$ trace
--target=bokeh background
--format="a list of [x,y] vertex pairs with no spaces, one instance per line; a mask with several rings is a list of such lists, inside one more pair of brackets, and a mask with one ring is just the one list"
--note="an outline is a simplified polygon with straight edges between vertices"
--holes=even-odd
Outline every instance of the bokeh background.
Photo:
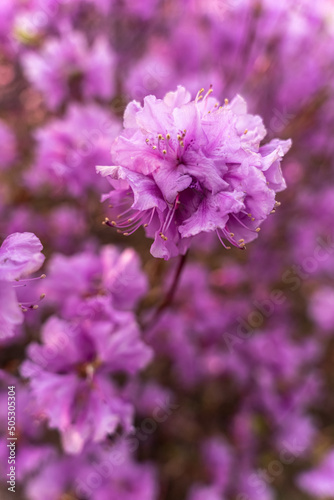
[[[0,241],[13,232],[34,232],[44,245],[46,279],[30,285],[27,300],[33,301],[46,291],[38,310],[26,312],[26,321],[11,338],[1,342],[1,441],[5,444],[7,380],[15,380],[18,388],[19,476],[16,497],[25,500],[219,500],[300,500],[334,498],[334,227],[334,3],[330,0],[144,0],[0,0]],[[109,189],[106,181],[95,173],[95,165],[110,165],[110,145],[121,129],[125,104],[152,94],[160,98],[181,84],[195,97],[199,90],[212,88],[220,102],[240,94],[246,99],[249,111],[262,117],[270,138],[292,139],[293,145],[282,166],[288,189],[278,195],[280,205],[263,225],[259,237],[244,250],[225,250],[210,233],[194,240],[174,301],[149,329],[144,327],[147,315],[159,305],[178,262],[155,259],[149,253],[150,242],[141,229],[128,238],[101,224],[109,209],[99,199]],[[69,320],[77,296],[82,301],[102,293],[103,273],[108,273],[108,261],[119,278],[113,290],[115,297],[133,293],[132,313],[141,327],[141,340],[153,350],[152,361],[139,372],[113,375],[113,381],[134,410],[136,449],[120,453],[124,460],[109,473],[95,463],[125,438],[122,428],[92,446],[88,437],[83,448],[74,452],[63,447],[62,431],[50,422],[50,407],[66,405],[58,391],[43,413],[35,399],[39,380],[33,384],[19,369],[29,356],[29,344],[40,340],[51,314]],[[129,247],[131,264],[101,257],[106,245],[116,245],[118,252]],[[0,453],[1,478],[6,477],[6,453]],[[100,335],[92,319],[91,332]],[[4,481],[1,498],[7,498]]]

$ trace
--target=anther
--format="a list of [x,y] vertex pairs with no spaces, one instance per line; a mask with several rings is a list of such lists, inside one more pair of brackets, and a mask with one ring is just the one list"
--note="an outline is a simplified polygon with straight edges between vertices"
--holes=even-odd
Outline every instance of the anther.
[[256,232],[260,232],[261,228],[259,227],[255,229]]
[[168,153],[167,152],[165,149],[162,151],[164,155]]
[[273,214],[277,211],[274,209],[269,213]]
[[162,134],[158,134],[158,139],[160,140],[164,139],[163,138]]
[[229,103],[229,101],[226,97],[224,100],[225,105],[228,105]]
[[153,146],[152,149],[155,150],[158,148],[155,146]]
[[168,132],[166,136],[166,137],[168,141],[171,137],[169,133]]
[[247,127],[244,132],[244,134],[247,134],[248,130]]

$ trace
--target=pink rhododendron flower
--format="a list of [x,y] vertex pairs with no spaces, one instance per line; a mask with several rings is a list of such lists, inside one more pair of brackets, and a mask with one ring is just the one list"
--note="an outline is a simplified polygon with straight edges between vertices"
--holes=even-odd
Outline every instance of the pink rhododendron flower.
[[39,269],[43,263],[45,258],[41,253],[43,247],[39,239],[33,233],[13,233],[5,239],[0,248],[0,339],[8,338],[14,335],[15,327],[23,322],[23,311],[26,307],[22,304],[18,304],[15,287],[27,284],[26,283],[25,277]]
[[185,88],[179,86],[177,91],[168,93],[162,101],[152,96],[145,97],[143,106],[134,100],[126,108],[124,118],[124,131],[113,143],[111,151],[112,166],[98,166],[97,171],[108,177],[113,188],[106,197],[119,212],[113,221],[106,220],[107,224],[116,227],[127,236],[142,225],[146,227],[147,236],[155,238],[151,250],[153,256],[166,259],[187,252],[191,237],[203,232],[215,231],[225,247],[224,240],[240,248],[256,237],[261,224],[274,209],[276,192],[286,189],[280,166],[281,161],[292,142],[275,139],[265,146],[259,146],[267,132],[260,117],[248,114],[245,101],[238,95],[230,103],[226,100],[222,107],[211,95],[211,89],[204,95],[201,90],[193,101]]

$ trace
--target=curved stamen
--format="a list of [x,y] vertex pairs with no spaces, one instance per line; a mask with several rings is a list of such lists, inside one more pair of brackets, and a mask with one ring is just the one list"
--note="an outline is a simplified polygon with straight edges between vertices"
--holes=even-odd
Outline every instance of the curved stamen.
[[237,217],[236,216],[236,215],[232,213],[231,215],[235,218],[237,222],[239,222],[240,225],[246,229],[252,232],[259,232],[260,230],[260,228],[253,229],[247,226]]
[[179,199],[180,195],[178,194],[176,198],[173,206],[170,210],[162,227],[161,226],[161,231],[163,234],[166,233],[172,221],[175,214],[175,212],[179,204]]
[[133,211],[132,206],[131,208],[122,213],[117,216],[117,218],[121,218],[127,213],[129,214],[132,209],[133,213],[132,217],[123,218],[116,222],[115,220],[110,221],[107,217],[103,223],[108,226],[117,228],[117,232],[121,233],[125,236],[128,236],[132,234],[141,226],[147,227],[151,222],[154,214],[155,208],[145,211],[144,213],[140,211]]
[[224,247],[225,249],[230,250],[231,248],[232,247],[227,247],[224,242],[221,236],[220,236],[218,228],[216,230],[217,237],[218,235],[219,240]]

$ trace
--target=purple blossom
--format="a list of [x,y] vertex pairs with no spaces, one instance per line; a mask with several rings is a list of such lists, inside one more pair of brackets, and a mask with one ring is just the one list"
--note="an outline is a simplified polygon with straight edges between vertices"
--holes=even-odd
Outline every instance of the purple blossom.
[[117,500],[121,498],[125,500],[157,500],[157,483],[155,470],[150,463],[136,463],[121,440],[110,446],[106,445],[100,446],[95,445],[87,448],[81,454],[74,457],[66,456],[59,456],[45,462],[41,468],[27,483],[25,490],[28,500],[39,500],[43,494],[43,500],[57,500],[61,497],[74,494],[79,498],[88,498],[94,500]]
[[80,91],[86,99],[93,98],[110,99],[114,93],[113,70],[115,62],[114,55],[105,37],[101,35],[94,42],[92,46],[88,46],[87,39],[80,31],[72,31],[65,29],[60,38],[49,38],[42,48],[40,53],[36,52],[28,52],[21,58],[27,77],[43,95],[48,107],[53,110],[60,106],[70,94],[70,85],[76,78],[80,83]]
[[14,232],[21,232],[26,231],[39,233],[41,240],[47,240],[54,250],[69,253],[76,251],[81,240],[84,234],[86,234],[88,221],[79,207],[65,203],[63,204],[58,204],[47,211],[42,212],[30,207],[23,205],[16,206],[14,211],[10,211],[3,226],[7,233]]
[[334,288],[327,286],[319,289],[314,293],[310,300],[309,305],[310,314],[316,325],[317,325],[327,334],[331,334],[333,330],[334,324],[334,314],[332,306],[334,302]]
[[301,489],[314,497],[319,498],[331,497],[334,490],[334,453],[331,449],[317,466],[313,469],[300,475],[298,478],[298,484]]
[[178,87],[177,91],[168,93],[162,101],[152,96],[145,97],[143,107],[135,100],[127,106],[124,117],[124,131],[113,143],[111,152],[114,166],[106,167],[97,167],[97,171],[109,178],[113,189],[104,199],[108,199],[118,210],[123,209],[114,220],[106,224],[117,227],[125,235],[132,234],[139,226],[144,225],[147,235],[155,238],[151,250],[152,255],[166,259],[186,251],[189,246],[191,237],[201,233],[215,231],[225,247],[224,239],[240,248],[256,237],[260,225],[275,207],[275,193],[285,188],[285,182],[280,169],[280,162],[292,142],[275,140],[260,148],[260,143],[267,133],[260,117],[247,114],[246,102],[239,96],[221,106],[210,96],[211,88],[203,98],[201,90],[194,101],[190,101],[190,94],[182,87]]
[[111,115],[96,105],[90,104],[85,106],[72,104],[63,118],[50,121],[48,125],[36,131],[35,136],[37,143],[37,157],[32,169],[26,175],[26,181],[29,187],[34,189],[42,185],[56,186],[61,190],[65,189],[74,196],[84,195],[96,185],[95,190],[105,187],[105,183],[100,184],[94,168],[97,162],[106,161],[109,156],[110,143],[116,136],[120,129],[118,121]]
[[102,246],[98,254],[94,250],[82,252],[69,257],[61,254],[56,254],[50,259],[47,270],[47,279],[43,285],[49,301],[58,307],[67,318],[72,318],[77,308],[81,306],[85,298],[103,296],[107,297],[116,309],[125,310],[132,310],[144,296],[148,288],[147,278],[140,268],[140,259],[136,252],[130,248],[120,251],[117,247],[110,245]]
[[218,487],[214,486],[213,486],[194,485],[192,488],[188,497],[188,500],[224,500]]
[[[16,420],[18,439],[18,445],[16,451],[16,476],[19,481],[23,481],[29,474],[36,472],[43,462],[55,454],[52,446],[42,442],[44,431],[40,417],[36,411],[35,404],[28,389],[22,383],[18,378],[10,376],[5,372],[0,369],[0,378],[2,385],[0,393],[0,427],[1,435],[6,436],[8,429],[8,386],[15,386],[16,399],[21,402],[16,408]],[[3,460],[1,460],[1,471],[4,478],[7,473],[5,465],[8,461],[8,439],[0,439],[0,455]]]
[[0,248],[0,338],[5,339],[13,336],[15,332],[15,327],[23,322],[23,311],[27,307],[22,304],[19,306],[15,289],[15,286],[24,286],[28,283],[24,278],[39,269],[43,263],[45,258],[41,253],[43,247],[39,239],[33,233],[13,233],[5,239]]
[[30,378],[30,386],[38,408],[45,413],[51,428],[56,428],[61,432],[63,446],[67,453],[79,453],[87,442],[101,442],[120,425],[128,432],[132,429],[133,408],[131,404],[122,397],[122,391],[110,379],[110,375],[122,372],[129,376],[135,374],[147,365],[151,358],[151,350],[141,341],[138,328],[131,313],[122,313],[114,311],[106,298],[87,300],[83,306],[81,315],[71,322],[54,317],[49,318],[42,330],[42,344],[32,343],[28,349],[29,360],[25,361],[22,367],[22,375]]
[[230,479],[233,462],[233,455],[230,447],[222,438],[210,438],[203,445],[203,458],[212,481],[219,488],[221,492],[225,492]]

